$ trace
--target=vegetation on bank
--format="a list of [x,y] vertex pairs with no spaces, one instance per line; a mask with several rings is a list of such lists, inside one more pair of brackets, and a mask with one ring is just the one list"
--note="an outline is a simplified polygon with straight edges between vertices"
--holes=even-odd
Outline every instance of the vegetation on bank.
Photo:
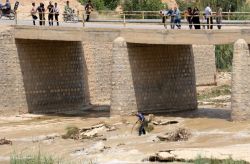
[[215,55],[216,63],[216,67],[218,70],[227,71],[231,71],[232,67],[233,53],[233,45],[231,44],[227,44],[229,45],[216,45],[215,48]]
[[15,153],[11,156],[10,160],[10,164],[53,164],[60,163],[60,161],[55,159],[54,158],[50,156],[46,156],[41,154],[39,150],[38,154],[29,155],[19,154],[15,154]]
[[248,164],[250,163],[243,160],[233,160],[232,158],[224,159],[224,160],[213,158],[207,159],[209,158],[203,158],[199,156],[200,157],[196,158],[193,162],[190,163],[199,164]]
[[198,96],[197,98],[199,101],[204,100],[208,100],[208,99],[220,96],[226,95],[230,95],[231,93],[231,86],[227,85],[221,85],[223,86],[219,86],[212,89],[208,92],[200,93],[196,96]]

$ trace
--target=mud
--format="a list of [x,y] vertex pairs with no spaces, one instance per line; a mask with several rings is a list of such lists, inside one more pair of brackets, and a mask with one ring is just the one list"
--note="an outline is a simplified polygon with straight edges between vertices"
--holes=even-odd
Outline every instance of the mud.
[[[157,152],[170,149],[175,151],[175,153],[186,158],[194,158],[201,154],[219,156],[224,153],[225,158],[229,155],[236,159],[240,159],[250,161],[250,132],[249,122],[233,122],[229,121],[228,109],[204,108],[200,107],[199,111],[195,111],[186,115],[183,113],[178,117],[166,115],[167,116],[156,116],[157,120],[175,120],[179,123],[158,126],[154,126],[154,130],[144,136],[139,137],[136,130],[131,133],[132,126],[137,119],[131,116],[123,118],[117,117],[113,118],[105,117],[88,118],[78,117],[40,116],[38,120],[36,116],[26,118],[25,116],[15,117],[11,119],[1,118],[0,129],[1,138],[7,138],[12,141],[12,145],[0,145],[0,163],[4,162],[8,162],[10,155],[14,152],[20,152],[30,154],[40,151],[45,154],[52,154],[56,157],[67,161],[78,162],[82,160],[87,160],[99,163],[115,163],[119,161],[128,162],[140,162],[144,159]],[[103,121],[118,128],[113,131],[106,131],[101,134],[108,140],[101,141],[90,139],[79,140],[67,139],[62,139],[61,135],[65,134],[65,128],[68,126],[75,126],[79,128],[90,127]],[[185,128],[189,129],[192,135],[187,141],[171,142],[164,142],[157,140],[157,136],[171,131],[176,128]],[[21,117],[25,118],[23,120],[18,119]],[[125,118],[127,123],[123,123]]]
[[[151,155],[161,151],[171,150],[171,154],[179,158],[188,160],[193,159],[200,155],[208,158],[212,157],[221,159],[231,157],[236,160],[245,160],[250,162],[250,121],[242,122],[231,122],[230,102],[219,101],[224,103],[222,104],[217,102],[213,104],[205,105],[200,105],[198,110],[190,112],[178,113],[174,114],[156,115],[155,120],[157,124],[166,122],[162,125],[154,125],[154,130],[143,136],[139,136],[136,130],[131,131],[133,125],[136,121],[136,118],[131,116],[125,117],[109,117],[109,111],[103,110],[99,110],[83,111],[82,113],[67,115],[33,115],[27,114],[12,116],[0,116],[0,138],[5,138],[12,141],[12,145],[0,145],[0,163],[8,163],[13,153],[31,154],[35,154],[39,151],[46,155],[53,155],[54,158],[77,163],[83,162],[104,163],[140,163]],[[99,140],[94,138],[77,140],[71,139],[63,139],[61,136],[66,133],[65,128],[71,126],[75,126],[81,129],[99,124],[100,122],[104,122],[109,125],[115,126],[115,130],[108,131],[108,130],[101,131],[101,135],[107,140]],[[170,142],[160,141],[157,137],[179,128],[183,128],[188,129],[191,134],[187,141]],[[207,88],[198,89],[199,93],[211,89],[211,85]],[[228,95],[215,98],[216,99],[228,99]],[[222,86],[230,80],[223,79]],[[176,124],[168,124],[169,121],[174,121]]]

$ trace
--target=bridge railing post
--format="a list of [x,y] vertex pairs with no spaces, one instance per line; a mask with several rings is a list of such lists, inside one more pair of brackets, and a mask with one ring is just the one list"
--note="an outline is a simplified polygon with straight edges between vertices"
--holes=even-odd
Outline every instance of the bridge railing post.
[[208,23],[208,29],[211,29],[211,25],[210,27],[211,23],[211,19],[213,19],[212,16],[209,16],[209,22],[208,20],[209,25]]
[[145,13],[146,12],[142,11],[142,18],[144,21],[145,17]]
[[231,11],[229,9],[228,14],[228,20],[230,20],[230,13]]
[[126,14],[124,12],[123,17],[123,25],[125,28],[126,24]]
[[17,12],[15,12],[14,16],[15,14],[15,25],[17,25]]
[[83,12],[83,17],[82,20],[83,18],[82,22],[84,28],[85,26],[85,17]]
[[167,20],[167,16],[165,14],[164,17],[164,26],[166,30],[167,28],[167,22],[166,24]]

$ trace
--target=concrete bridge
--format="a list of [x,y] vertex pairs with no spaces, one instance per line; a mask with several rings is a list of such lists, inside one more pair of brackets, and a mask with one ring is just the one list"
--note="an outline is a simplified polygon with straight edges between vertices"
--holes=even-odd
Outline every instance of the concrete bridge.
[[90,105],[110,105],[112,115],[118,115],[128,114],[134,111],[141,111],[151,113],[193,110],[197,109],[196,87],[197,81],[215,83],[215,64],[214,53],[208,53],[214,50],[213,45],[220,44],[235,44],[233,71],[232,99],[233,119],[238,120],[245,120],[250,118],[249,98],[250,80],[249,76],[250,70],[249,50],[250,38],[250,29],[218,30],[194,30],[190,31],[184,30],[130,29],[94,28],[45,27],[44,27],[12,26],[0,32],[1,63],[0,68],[1,75],[0,84],[0,110],[4,112],[12,111],[40,113],[65,112],[71,110],[81,110]]

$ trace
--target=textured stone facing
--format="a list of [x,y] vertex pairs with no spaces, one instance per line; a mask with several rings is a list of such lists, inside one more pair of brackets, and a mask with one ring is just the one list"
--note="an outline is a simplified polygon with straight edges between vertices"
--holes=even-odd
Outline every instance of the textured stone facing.
[[134,111],[141,111],[147,113],[178,111],[195,109],[197,108],[196,91],[194,65],[194,59],[192,51],[192,46],[178,45],[179,46],[167,45],[159,45],[133,44],[127,43],[121,38],[119,38],[114,41],[113,57],[112,78],[111,112],[111,114],[128,114]]
[[82,57],[83,51],[81,42],[46,41],[36,40],[16,40],[16,43],[22,71],[25,91],[28,105],[28,111],[35,113],[42,113],[61,112],[74,110],[78,110],[85,106],[88,102],[88,89],[85,77],[86,77],[85,69],[86,65],[84,58]]
[[111,71],[112,49],[112,42],[93,42],[89,41],[91,42],[85,42],[83,43],[84,55],[83,57],[85,57],[87,63],[88,73],[88,82],[90,94],[90,100],[92,104],[99,105],[110,105],[111,85]]
[[23,86],[23,80],[19,62],[19,60],[15,43],[14,36],[14,30],[10,28],[10,29],[5,30],[0,32],[0,76],[0,112],[6,113],[17,112],[27,112],[27,106],[25,94]]
[[215,46],[213,45],[193,45],[193,50],[195,65],[196,84],[197,85],[212,85],[216,84],[216,73],[215,54]]
[[234,45],[234,52],[233,65],[232,86],[232,96],[231,100],[232,114],[232,119],[241,121],[242,120],[249,120],[250,118],[250,66],[250,59],[249,46],[244,39],[239,39]]
[[[110,106],[112,87],[111,70],[115,71],[112,59],[113,39],[120,34],[116,32],[91,32],[85,37],[92,37],[89,41],[80,42],[76,41],[60,41],[30,40],[20,39],[14,40],[14,30],[10,28],[9,30],[0,32],[0,46],[1,50],[0,67],[1,74],[0,83],[1,90],[0,105],[0,111],[27,111],[39,113],[44,112],[58,112],[78,109],[90,103],[94,105],[103,105]],[[142,73],[130,72],[126,72],[118,77],[125,83],[124,87],[129,84],[128,88],[134,88],[137,92],[127,93],[129,95],[134,94],[134,100],[121,98],[117,102],[121,99],[121,103],[129,101],[131,110],[150,110],[153,108],[152,104],[157,104],[157,110],[161,112],[161,108],[171,110],[175,110],[174,104],[176,100],[163,93],[159,97],[156,101],[155,97],[161,89],[170,93],[178,93],[179,88],[170,92],[169,88],[173,88],[170,84],[161,82],[160,78],[163,74],[167,79],[183,78],[187,77],[181,77],[177,74],[171,77],[171,73],[175,74],[177,70],[177,66],[171,65],[165,65],[162,63],[177,63],[177,61],[187,67],[182,61],[185,56],[192,62],[193,58],[189,58],[191,51],[194,51],[196,71],[197,74],[196,79],[198,84],[207,84],[213,81],[214,65],[214,59],[212,55],[213,46],[208,46],[196,45],[193,49],[188,46],[175,46],[128,44],[129,48],[127,50],[127,43],[123,50],[120,46],[115,44],[113,52],[120,55],[116,61],[120,60],[121,65],[117,64],[120,70],[128,66],[128,69],[137,70]],[[116,95],[129,91],[125,87],[123,90],[113,94],[113,99],[118,98]],[[140,90],[146,90],[152,94],[144,93],[140,97]],[[178,55],[170,58],[172,51],[182,55]],[[152,68],[153,72],[144,69],[149,66]],[[143,84],[141,87],[138,82],[137,75]],[[175,80],[180,85],[187,85]],[[185,99],[181,97],[187,94],[180,95],[180,100]],[[171,104],[171,109],[165,104]],[[150,84],[153,88],[147,88]],[[151,55],[153,59],[146,59],[150,57]],[[204,75],[204,70],[208,70]],[[134,81],[130,84],[126,82]],[[157,79],[153,80],[149,77]],[[120,42],[123,46],[123,41]],[[114,55],[113,59],[117,58]],[[159,64],[164,66],[159,67]]]

